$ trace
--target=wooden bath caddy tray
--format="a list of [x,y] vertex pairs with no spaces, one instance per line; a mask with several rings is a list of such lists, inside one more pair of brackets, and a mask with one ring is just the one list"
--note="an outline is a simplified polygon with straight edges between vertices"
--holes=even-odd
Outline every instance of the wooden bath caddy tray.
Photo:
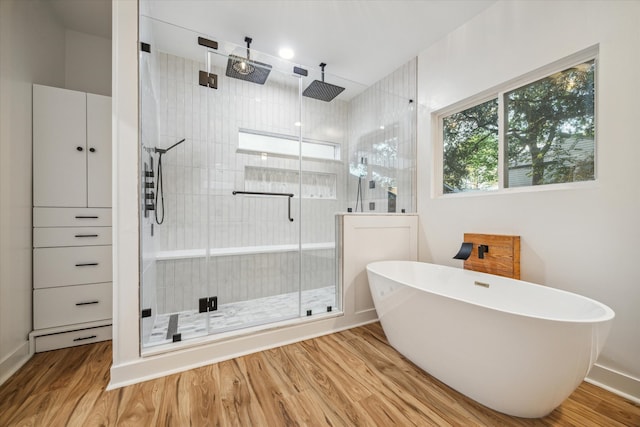
[[[475,234],[465,233],[463,242],[473,243],[473,248],[471,254],[468,259],[464,261],[464,269],[493,274],[516,279],[520,279],[520,236],[480,234]],[[488,247],[488,251],[484,253],[484,259],[478,257],[478,245],[484,245]]]

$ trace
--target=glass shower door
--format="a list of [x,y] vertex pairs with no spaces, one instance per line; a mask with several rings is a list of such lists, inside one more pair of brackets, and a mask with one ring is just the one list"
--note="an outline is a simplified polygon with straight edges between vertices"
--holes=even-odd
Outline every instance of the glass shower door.
[[299,317],[300,310],[300,171],[299,148],[299,78],[294,75],[291,67],[283,68],[276,59],[236,45],[219,43],[217,49],[209,49],[207,78],[213,87],[207,92],[209,187],[208,191],[209,231],[208,276],[211,295],[217,297],[217,308],[209,314],[209,333],[217,333]]
[[155,347],[206,336],[209,328],[208,306],[214,302],[209,297],[216,295],[210,290],[207,271],[208,249],[208,219],[207,186],[208,181],[207,146],[206,110],[207,89],[199,84],[199,70],[206,70],[207,53],[205,48],[195,48],[198,33],[140,16],[140,37],[142,42],[139,54],[140,73],[141,145],[140,155],[141,245],[141,320],[142,353]]

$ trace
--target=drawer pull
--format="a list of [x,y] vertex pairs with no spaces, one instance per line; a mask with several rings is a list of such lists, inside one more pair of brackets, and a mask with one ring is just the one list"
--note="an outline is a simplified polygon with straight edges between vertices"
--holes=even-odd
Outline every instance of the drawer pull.
[[96,216],[86,216],[78,215],[74,217],[77,219],[97,219],[100,217]]
[[77,238],[94,237],[98,237],[98,234],[76,234],[75,237]]
[[75,264],[76,267],[91,266],[97,266],[100,264],[96,262],[93,263],[79,263]]
[[87,340],[97,338],[97,335],[93,335],[85,337],[80,337],[73,339],[74,342]]
[[81,302],[74,304],[77,306],[90,305],[94,304],[98,304],[100,302],[96,300],[96,301]]

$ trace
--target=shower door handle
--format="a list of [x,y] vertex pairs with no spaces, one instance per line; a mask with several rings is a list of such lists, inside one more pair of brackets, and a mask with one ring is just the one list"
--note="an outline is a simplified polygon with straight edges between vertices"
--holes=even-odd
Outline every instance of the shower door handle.
[[263,192],[239,191],[233,191],[232,194],[235,195],[258,195],[265,196],[288,197],[288,220],[293,223],[294,219],[291,216],[291,200],[295,195],[292,193],[285,193]]

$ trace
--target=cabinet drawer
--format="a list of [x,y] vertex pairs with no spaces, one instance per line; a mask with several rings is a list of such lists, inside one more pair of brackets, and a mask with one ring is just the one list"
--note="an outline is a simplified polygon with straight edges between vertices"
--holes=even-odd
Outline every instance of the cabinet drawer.
[[41,329],[107,319],[112,319],[112,283],[99,283],[97,284],[69,286],[34,290],[33,297],[34,319],[34,329]]
[[70,227],[111,226],[111,208],[33,208],[33,227]]
[[82,246],[111,245],[112,241],[112,227],[53,227],[51,228],[34,228],[33,233],[33,247]]
[[35,338],[35,351],[40,352],[92,343],[108,340],[112,338],[112,326],[101,326],[103,327],[90,328],[55,334],[39,336]]
[[46,288],[58,286],[108,282],[112,281],[112,246],[87,246],[83,247],[37,248],[33,250],[33,276],[34,288]]

